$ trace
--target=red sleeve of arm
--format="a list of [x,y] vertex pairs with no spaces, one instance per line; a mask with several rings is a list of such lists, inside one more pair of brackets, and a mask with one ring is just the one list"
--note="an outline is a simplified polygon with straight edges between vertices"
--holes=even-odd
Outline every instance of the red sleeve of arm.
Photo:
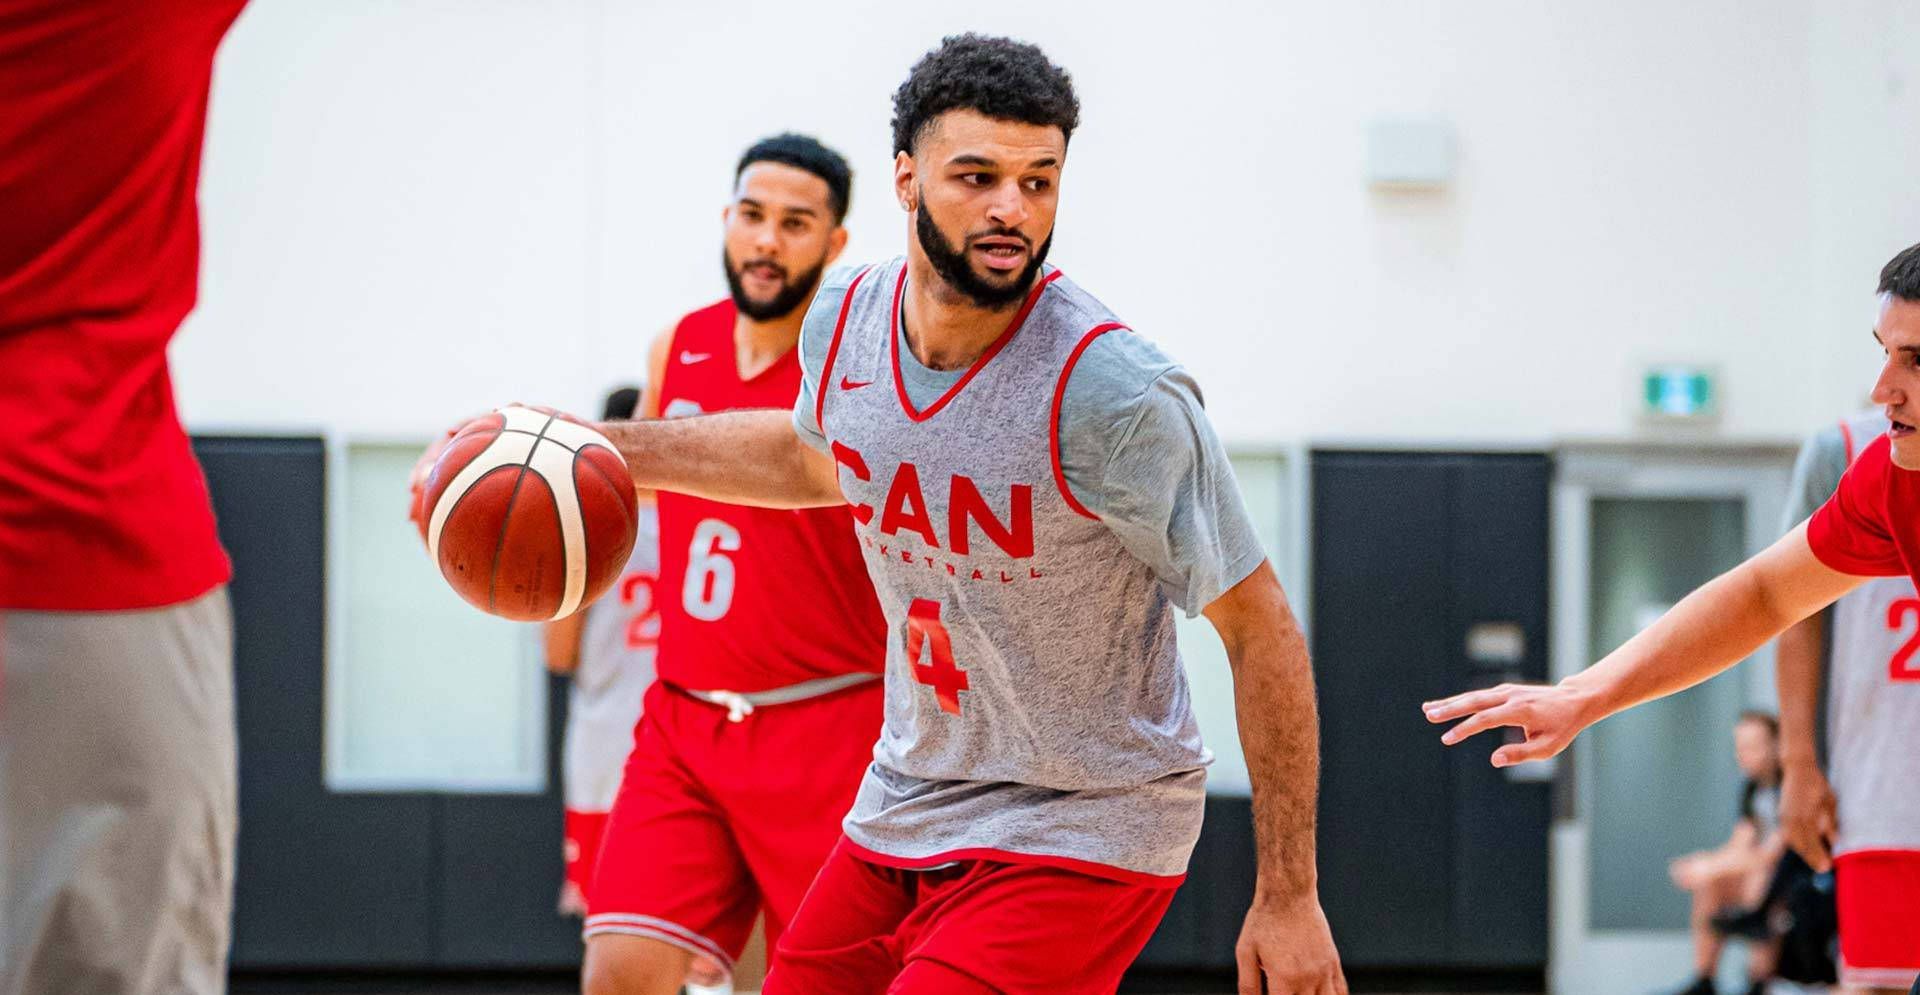
[[1808,523],[1808,541],[1817,559],[1838,572],[1859,576],[1905,576],[1907,568],[1894,541],[1888,519],[1888,477],[1892,470],[1889,438],[1883,435],[1870,444],[1847,470],[1833,496],[1813,514]]

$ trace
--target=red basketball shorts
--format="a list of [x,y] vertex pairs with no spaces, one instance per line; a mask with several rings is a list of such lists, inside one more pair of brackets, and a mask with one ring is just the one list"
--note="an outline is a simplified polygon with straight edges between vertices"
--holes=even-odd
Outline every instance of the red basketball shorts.
[[1836,895],[1841,951],[1840,981],[1843,985],[1905,989],[1914,984],[1920,969],[1920,850],[1870,850],[1844,854],[1836,858]]
[[1116,881],[1040,864],[966,860],[926,871],[897,869],[864,860],[843,840],[822,869],[792,925],[779,942],[763,995],[990,995],[1028,993],[1035,995],[1110,995],[1160,921],[1177,890],[1166,883],[1145,884]]
[[694,952],[696,973],[704,966],[729,974],[763,908],[770,945],[792,919],[812,879],[840,836],[840,824],[871,761],[882,718],[882,682],[875,681],[798,702],[763,707],[732,723],[727,708],[700,701],[660,681],[649,688],[635,740],[610,817],[590,890],[585,935],[620,934],[651,937]]

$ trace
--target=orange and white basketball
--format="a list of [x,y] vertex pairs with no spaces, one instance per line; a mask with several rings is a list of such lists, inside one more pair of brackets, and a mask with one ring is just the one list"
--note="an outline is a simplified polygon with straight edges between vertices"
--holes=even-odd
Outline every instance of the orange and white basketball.
[[635,542],[637,497],[625,463],[609,440],[573,417],[544,408],[508,406],[460,427],[438,457],[424,482],[421,508],[427,545],[444,578],[466,601],[491,614],[521,622],[563,618],[598,598],[618,578]]

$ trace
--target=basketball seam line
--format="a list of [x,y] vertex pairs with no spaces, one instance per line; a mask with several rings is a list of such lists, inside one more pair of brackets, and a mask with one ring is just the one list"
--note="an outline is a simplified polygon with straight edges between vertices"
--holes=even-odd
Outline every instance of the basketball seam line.
[[[445,521],[451,521],[461,505],[467,500],[477,486],[489,476],[503,467],[495,467],[480,475],[476,480],[457,496],[453,499],[453,503],[449,508]],[[496,431],[493,437],[489,439],[487,447],[482,447],[482,454],[486,448],[491,447],[501,433]],[[478,459],[479,452],[473,458]],[[444,500],[444,490],[443,495],[442,500]],[[443,532],[445,527],[443,522]]]
[[556,416],[549,415],[541,430],[535,437],[521,465],[503,515],[501,528],[489,574],[488,604],[490,613],[497,613],[497,590],[499,561],[503,551],[508,528],[519,491],[530,468],[531,460],[547,430]]
[[[545,426],[540,433],[535,433],[524,429],[510,428],[503,428],[496,434],[515,434],[534,435],[537,441],[545,437]],[[579,449],[570,446],[557,438],[544,440],[551,441],[556,445],[572,453],[578,453]]]
[[[585,529],[584,505],[582,511],[582,535],[581,539],[583,556],[586,564],[590,570],[592,565],[591,544],[591,537]],[[614,484],[611,477],[601,468],[588,459],[584,464],[597,474],[611,487],[618,491],[618,485]],[[579,450],[572,450],[574,455],[573,464],[575,468],[583,462],[581,456],[584,446]],[[579,489],[576,483],[575,488],[577,502]],[[637,494],[636,496],[636,514],[638,505]],[[629,484],[631,479],[629,474]],[[564,548],[564,538],[562,544]]]

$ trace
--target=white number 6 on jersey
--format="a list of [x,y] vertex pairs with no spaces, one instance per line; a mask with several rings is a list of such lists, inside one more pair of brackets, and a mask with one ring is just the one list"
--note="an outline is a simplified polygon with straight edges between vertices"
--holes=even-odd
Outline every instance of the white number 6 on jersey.
[[739,531],[726,522],[716,519],[706,519],[699,522],[694,531],[690,545],[688,565],[683,585],[683,607],[690,617],[711,622],[723,618],[730,608],[735,586],[735,565],[726,554],[740,551],[741,539]]

